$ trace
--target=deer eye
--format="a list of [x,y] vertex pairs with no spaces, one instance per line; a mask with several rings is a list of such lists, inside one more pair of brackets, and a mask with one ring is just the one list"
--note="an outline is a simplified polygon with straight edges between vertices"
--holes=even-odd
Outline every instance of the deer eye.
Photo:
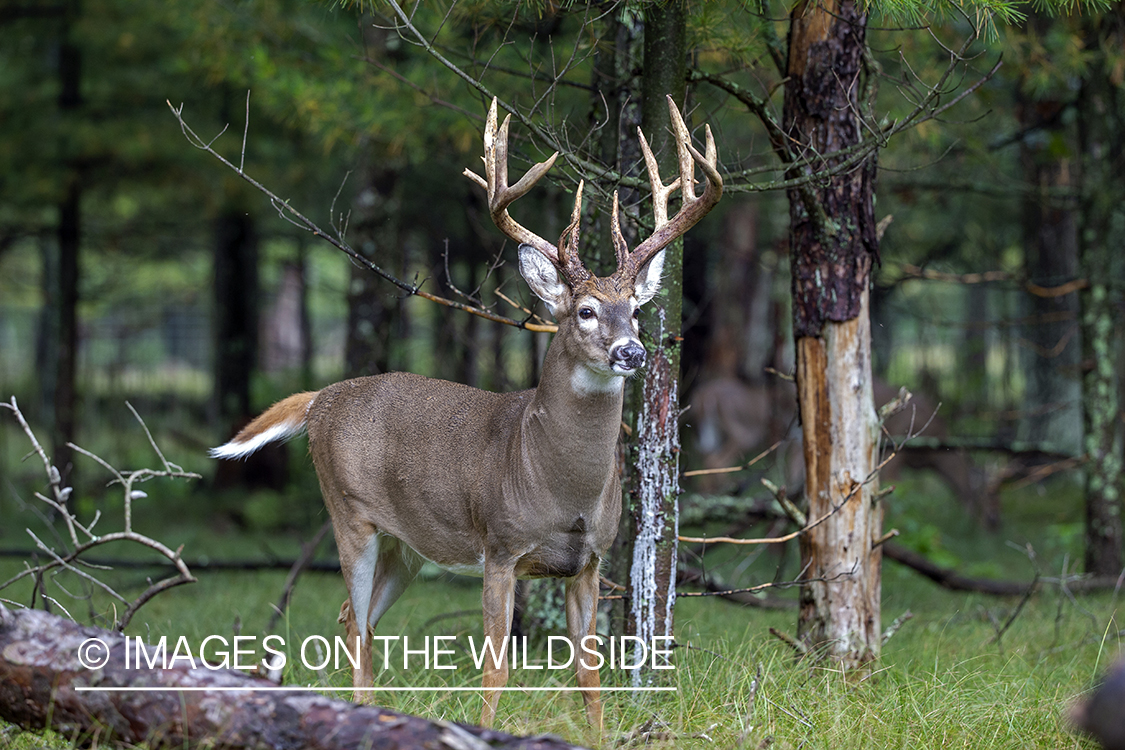
[[592,319],[595,315],[593,309],[589,307],[581,307],[578,312],[579,317],[585,320]]
[[632,315],[634,319],[639,319],[640,317],[640,309],[639,307],[634,310]]

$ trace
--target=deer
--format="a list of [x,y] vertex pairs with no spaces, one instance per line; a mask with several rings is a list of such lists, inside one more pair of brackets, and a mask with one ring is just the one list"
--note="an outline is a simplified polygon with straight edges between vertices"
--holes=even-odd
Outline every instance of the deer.
[[[452,572],[482,577],[483,631],[488,643],[506,645],[512,623],[516,579],[541,577],[564,578],[567,635],[577,655],[595,634],[601,562],[617,533],[622,505],[617,455],[625,380],[645,365],[646,351],[640,340],[638,309],[659,292],[666,247],[709,213],[723,193],[714,139],[707,125],[703,155],[696,148],[675,103],[667,97],[681,175],[665,187],[645,135],[637,128],[653,195],[654,232],[630,251],[621,231],[618,198],[614,192],[610,221],[617,268],[609,277],[595,277],[578,258],[583,182],[578,183],[571,220],[556,246],[520,225],[508,214],[509,205],[529,191],[553,165],[558,153],[530,168],[514,185],[508,185],[509,114],[498,128],[495,98],[485,119],[483,177],[468,169],[463,173],[486,190],[490,216],[499,231],[518,244],[518,270],[533,291],[558,322],[535,389],[499,394],[409,373],[388,373],[348,380],[280,400],[210,455],[224,459],[243,458],[266,444],[307,432],[310,452],[333,527],[348,596],[339,613],[350,643],[360,642],[360,667],[353,669],[354,701],[361,702],[374,684],[370,638],[381,617],[410,584],[426,560]],[[506,648],[499,659],[484,660],[481,725],[492,725],[509,669]],[[583,658],[575,659],[576,676],[590,724],[601,731],[603,719],[599,673]],[[680,208],[669,220],[667,199],[679,188]],[[694,165],[701,168],[707,183],[697,196]]]

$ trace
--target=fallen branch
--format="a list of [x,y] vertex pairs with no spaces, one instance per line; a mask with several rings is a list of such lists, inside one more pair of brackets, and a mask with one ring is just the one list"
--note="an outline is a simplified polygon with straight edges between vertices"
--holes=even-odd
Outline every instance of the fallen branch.
[[1028,591],[1028,584],[1023,582],[973,578],[948,568],[943,568],[934,563],[923,555],[896,543],[887,541],[882,546],[883,556],[913,569],[945,588],[956,591],[968,591],[1003,596],[1019,596]]
[[[76,744],[133,746],[140,743],[150,748],[207,748],[280,750],[298,747],[316,750],[367,748],[410,749],[414,748],[560,750],[575,747],[548,736],[522,738],[478,727],[416,717],[373,706],[360,706],[305,690],[280,691],[271,682],[230,670],[191,669],[181,660],[171,669],[126,668],[126,641],[120,634],[81,625],[40,610],[11,611],[0,605],[0,717],[25,729],[51,728]],[[99,669],[87,670],[79,660],[80,648],[91,638],[100,639],[108,648],[108,661]],[[87,651],[87,660],[98,654]]]

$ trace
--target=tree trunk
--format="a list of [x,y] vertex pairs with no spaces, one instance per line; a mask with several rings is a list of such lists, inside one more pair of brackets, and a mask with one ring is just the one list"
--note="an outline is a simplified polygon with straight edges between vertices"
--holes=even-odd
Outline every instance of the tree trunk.
[[[643,378],[634,390],[634,445],[630,489],[634,528],[629,583],[629,631],[648,643],[654,637],[673,636],[678,523],[680,331],[682,314],[683,244],[679,239],[667,247],[662,289],[654,304],[646,308],[642,322],[648,356]],[[642,80],[642,127],[661,163],[662,174],[673,174],[678,171],[675,147],[671,139],[666,96],[671,95],[678,105],[684,106],[686,67],[686,8],[677,0],[664,4],[654,3],[647,6],[644,23],[644,76]],[[638,669],[633,678],[637,684],[643,677]]]
[[57,353],[54,360],[56,366],[54,399],[53,403],[54,425],[52,460],[62,473],[64,480],[69,476],[71,467],[71,450],[67,444],[75,441],[77,390],[76,386],[78,335],[77,317],[80,239],[80,212],[81,190],[76,181],[68,187],[66,196],[59,208],[58,240],[57,341]]
[[[606,111],[606,122],[597,122],[602,161],[624,175],[636,176],[641,170],[636,130],[641,125],[639,71],[642,67],[644,24],[642,15],[619,9],[605,19],[605,31],[599,38],[613,41],[598,46],[592,82],[591,107],[595,118]],[[623,477],[623,508],[617,536],[609,553],[608,576],[614,581],[629,582],[632,565],[636,518],[630,474]],[[604,257],[599,258],[588,250],[584,255],[588,267],[602,275],[610,272],[615,261],[611,249],[609,222],[603,218],[599,224],[594,222],[590,234],[599,238],[594,245]],[[615,633],[632,633],[629,599],[616,600],[611,609],[611,631]],[[636,429],[634,394],[627,383],[626,412],[622,419]],[[638,234],[634,221],[622,221],[621,230],[629,247],[636,247]],[[622,186],[618,195],[623,205],[631,205],[642,198],[636,190]],[[623,447],[629,459],[621,462],[627,466],[633,459],[631,444]],[[636,152],[632,154],[630,144],[636,144]]]
[[[877,460],[877,421],[873,406],[868,286],[878,247],[873,210],[874,157],[858,168],[808,187],[789,191],[793,318],[797,355],[797,387],[803,433],[809,523],[827,516],[827,520],[801,538],[803,580],[797,636],[808,646],[824,653],[846,670],[858,669],[878,656],[880,644],[880,551],[874,544],[881,534],[882,511],[872,476]],[[800,145],[795,152],[824,154],[849,147],[863,138],[857,114],[867,86],[873,85],[864,68],[866,17],[852,0],[822,4],[801,3],[792,11],[783,127]],[[806,170],[829,168],[837,160],[828,158]]]
[[[173,660],[170,669],[153,669],[126,663],[126,648],[135,654],[136,637],[127,641],[117,633],[78,625],[61,617],[37,610],[11,611],[0,605],[0,718],[27,729],[51,728],[76,744],[133,746],[139,744],[152,748],[207,748],[281,750],[300,747],[308,750],[450,748],[489,747],[545,750],[574,747],[551,737],[521,738],[477,727],[415,717],[372,706],[360,706],[309,691],[265,692],[274,684],[231,670],[192,669],[184,658]],[[107,652],[82,649],[94,637],[108,647],[108,662],[99,669],[87,670],[79,660],[80,652],[95,658]],[[83,691],[85,687],[114,688],[168,688],[164,690]],[[146,653],[155,654],[155,647],[145,646]]]
[[[1081,411],[1081,382],[1077,373],[1081,355],[1081,342],[1078,333],[1078,294],[1072,293],[1054,297],[1028,296],[1028,325],[1023,335],[1029,343],[1024,359],[1028,383],[1021,429],[1023,440],[1042,445],[1043,449],[1075,454],[1081,453],[1082,420]],[[1028,281],[1046,287],[1060,286],[1078,277],[1078,259],[1076,217],[1069,199],[1059,197],[1059,191],[1073,188],[1074,165],[1070,156],[1050,147],[1068,126],[1062,122],[1063,102],[1021,99],[1021,127],[1038,129],[1049,138],[1024,138],[1020,144],[1020,158],[1026,182],[1036,188],[1036,192],[1027,194],[1023,200],[1024,261]],[[1055,21],[1034,15],[1029,22],[1039,33],[1048,34],[1047,25]]]
[[258,250],[253,221],[245,212],[229,208],[215,221],[214,270],[215,324],[215,370],[214,397],[217,422],[223,434],[231,434],[234,427],[252,416],[250,397],[251,377],[257,365],[258,341]]
[[[55,331],[56,355],[52,358],[55,366],[53,403],[54,425],[52,460],[66,479],[71,469],[71,450],[66,443],[75,441],[77,390],[76,386],[78,335],[77,309],[78,299],[82,175],[79,166],[71,161],[75,147],[64,134],[62,153],[67,155],[64,194],[59,206],[57,234],[58,241],[57,290],[55,301],[58,307]],[[73,23],[81,11],[75,3],[64,12],[59,53],[59,109],[72,127],[77,127],[78,111],[81,107],[82,50],[74,40]]]
[[1082,165],[1080,206],[1082,230],[1080,234],[1081,265],[1089,284],[1082,294],[1082,341],[1085,372],[1083,380],[1084,442],[1086,457],[1086,572],[1097,575],[1117,575],[1122,569],[1122,533],[1120,492],[1123,478],[1118,372],[1119,358],[1115,337],[1115,309],[1120,301],[1120,248],[1125,240],[1125,216],[1120,208],[1125,197],[1125,150],[1120,135],[1125,124],[1125,92],[1113,82],[1114,69],[1107,50],[1119,50],[1125,41],[1125,22],[1119,5],[1112,10],[1088,21],[1086,48],[1095,52],[1080,92],[1078,125]]
[[[391,370],[390,344],[397,304],[394,294],[379,277],[370,271],[352,263],[347,297],[348,311],[345,347],[345,376],[350,377],[379,374]],[[368,159],[379,162],[381,166],[371,168],[364,189],[360,191],[355,200],[353,227],[356,248],[361,254],[384,267],[394,269],[399,265],[403,252],[400,246],[398,213],[399,209],[398,166],[382,166],[382,159],[369,154]]]

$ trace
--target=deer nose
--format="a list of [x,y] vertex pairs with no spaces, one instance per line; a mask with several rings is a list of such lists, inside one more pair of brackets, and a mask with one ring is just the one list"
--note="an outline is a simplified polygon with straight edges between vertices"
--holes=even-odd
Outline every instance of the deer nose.
[[611,352],[611,358],[615,364],[619,364],[623,365],[629,369],[636,369],[641,367],[645,364],[646,354],[645,349],[637,341],[630,341],[614,348]]

